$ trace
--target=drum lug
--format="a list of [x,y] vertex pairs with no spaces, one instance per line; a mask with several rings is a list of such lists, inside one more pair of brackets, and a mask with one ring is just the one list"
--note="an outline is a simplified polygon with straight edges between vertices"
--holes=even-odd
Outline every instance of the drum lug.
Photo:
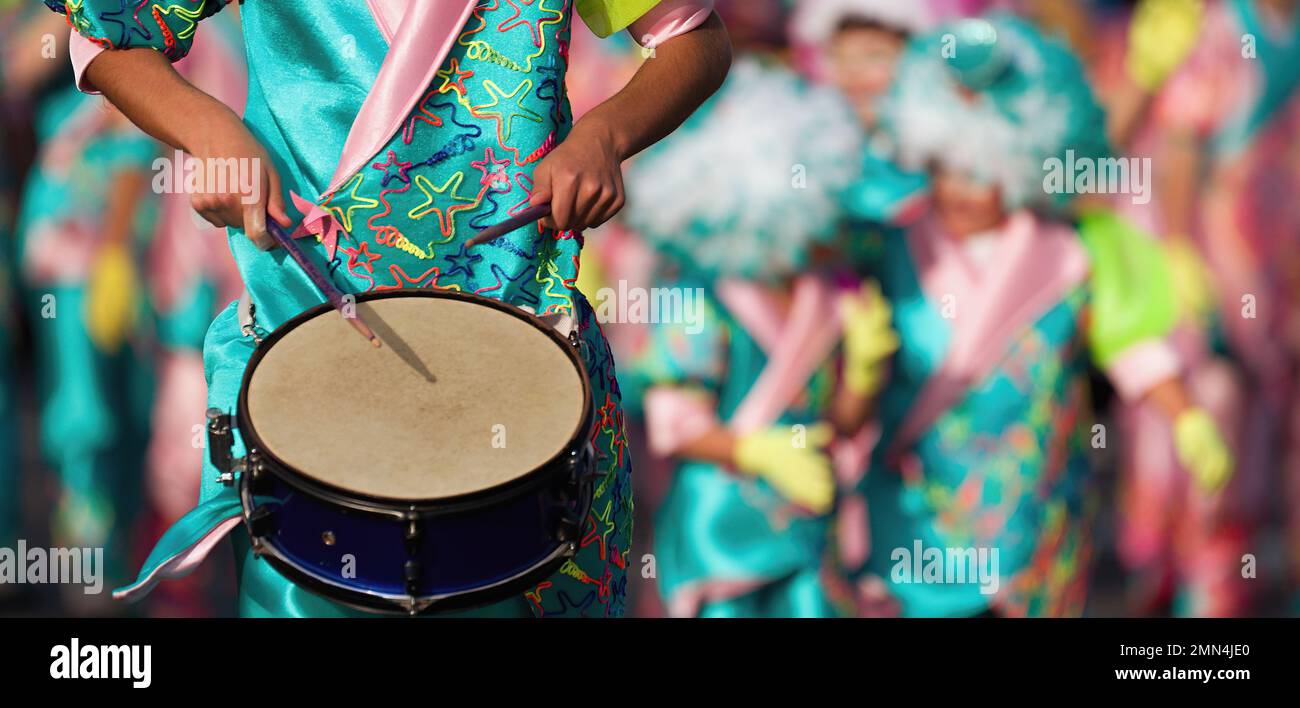
[[272,525],[272,513],[269,507],[261,506],[252,510],[248,517],[247,522],[250,534],[255,539],[270,535],[273,530]]
[[206,413],[207,423],[206,428],[207,432],[208,454],[210,462],[218,472],[218,481],[227,486],[233,486],[236,468],[233,456],[233,432],[231,422],[231,415],[218,408],[214,407],[208,409]]

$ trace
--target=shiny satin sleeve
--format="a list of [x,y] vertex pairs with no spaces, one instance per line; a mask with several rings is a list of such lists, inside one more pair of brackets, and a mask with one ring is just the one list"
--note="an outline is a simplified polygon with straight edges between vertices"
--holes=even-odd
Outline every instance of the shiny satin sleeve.
[[166,5],[156,2],[134,8],[119,0],[43,0],[52,11],[65,15],[72,30],[85,39],[103,49],[120,49],[149,47],[164,53],[172,62],[181,59],[189,52],[199,22],[221,10],[231,0],[176,0]]

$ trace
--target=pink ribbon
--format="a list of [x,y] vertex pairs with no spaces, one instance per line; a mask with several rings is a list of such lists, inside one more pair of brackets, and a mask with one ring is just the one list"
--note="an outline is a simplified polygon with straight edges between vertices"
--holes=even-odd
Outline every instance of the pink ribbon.
[[299,238],[309,235],[313,235],[325,246],[329,259],[333,259],[337,249],[339,232],[344,232],[342,227],[329,211],[291,191],[290,196],[295,207],[305,215],[301,224],[292,234],[293,238]]

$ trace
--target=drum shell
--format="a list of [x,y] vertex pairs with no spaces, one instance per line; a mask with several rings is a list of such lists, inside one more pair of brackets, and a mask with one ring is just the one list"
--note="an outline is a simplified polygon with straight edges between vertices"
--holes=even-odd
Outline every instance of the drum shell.
[[[574,497],[568,464],[533,477],[530,484],[486,497],[425,507],[365,503],[322,487],[304,489],[303,482],[277,472],[272,461],[261,461],[251,479],[245,506],[256,541],[267,559],[288,576],[335,600],[373,610],[402,612],[393,597],[448,597],[436,604],[440,610],[485,604],[518,592],[556,570],[570,541],[559,538],[566,522],[584,510]],[[408,585],[407,570],[409,561],[415,561],[414,587]],[[547,558],[556,558],[556,562],[541,569]]]

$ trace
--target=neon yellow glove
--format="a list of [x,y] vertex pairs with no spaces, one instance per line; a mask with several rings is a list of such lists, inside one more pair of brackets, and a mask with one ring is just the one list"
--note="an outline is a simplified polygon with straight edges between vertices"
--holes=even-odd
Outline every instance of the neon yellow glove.
[[879,284],[873,281],[865,287],[860,295],[843,300],[841,304],[844,327],[844,376],[846,388],[857,395],[871,396],[878,392],[884,381],[885,363],[899,348],[899,339],[892,326],[892,309],[880,290]]
[[138,284],[135,267],[128,248],[122,244],[109,244],[102,247],[90,274],[87,289],[84,315],[89,336],[99,349],[108,352],[116,352],[135,323],[137,290]]
[[1187,238],[1175,238],[1169,240],[1165,250],[1167,261],[1182,319],[1205,324],[1211,316],[1215,306],[1212,275],[1194,245]]
[[1204,0],[1141,0],[1134,14],[1129,32],[1128,74],[1139,87],[1152,92],[1158,90],[1181,65],[1194,48],[1199,34],[1204,11]]
[[822,449],[831,441],[833,433],[829,425],[819,424],[805,428],[779,426],[742,435],[737,442],[735,450],[735,463],[741,471],[766,480],[779,493],[787,499],[818,514],[828,513],[833,505],[836,485],[830,459]]
[[1217,424],[1207,412],[1198,408],[1191,408],[1179,414],[1174,424],[1174,438],[1179,460],[1192,476],[1196,484],[1205,492],[1212,493],[1222,489],[1232,476],[1235,463],[1232,454],[1222,436]]

